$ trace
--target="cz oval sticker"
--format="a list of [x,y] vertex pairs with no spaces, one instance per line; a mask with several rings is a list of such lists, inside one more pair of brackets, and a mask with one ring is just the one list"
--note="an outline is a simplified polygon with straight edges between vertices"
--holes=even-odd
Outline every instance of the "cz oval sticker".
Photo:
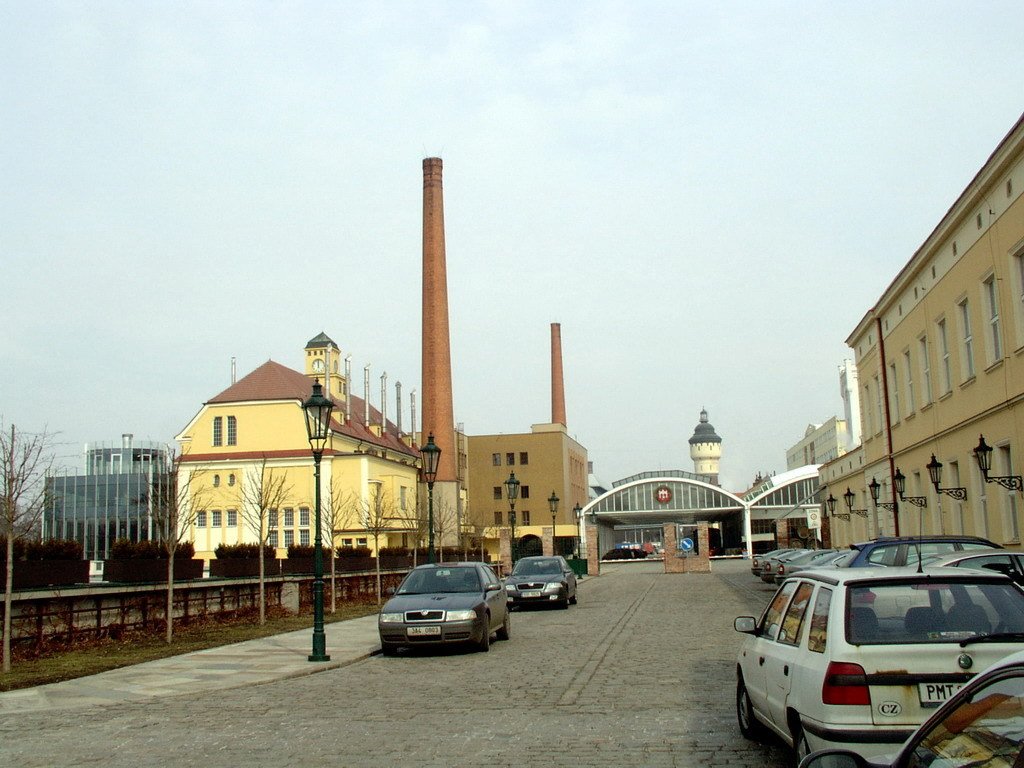
[[889,701],[880,703],[878,709],[881,714],[887,716],[898,716],[902,711],[902,707],[898,702]]

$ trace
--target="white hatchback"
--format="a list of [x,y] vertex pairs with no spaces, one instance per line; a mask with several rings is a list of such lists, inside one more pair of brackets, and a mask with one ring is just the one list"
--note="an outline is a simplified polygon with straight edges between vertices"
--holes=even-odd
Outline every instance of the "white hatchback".
[[862,568],[802,572],[783,583],[760,618],[738,617],[734,628],[749,635],[738,654],[736,701],[740,732],[753,740],[769,729],[797,750],[798,759],[815,750],[842,747],[866,756],[887,753],[906,740],[927,717],[978,672],[1008,654],[1024,648],[1024,592],[1004,576],[956,569]]

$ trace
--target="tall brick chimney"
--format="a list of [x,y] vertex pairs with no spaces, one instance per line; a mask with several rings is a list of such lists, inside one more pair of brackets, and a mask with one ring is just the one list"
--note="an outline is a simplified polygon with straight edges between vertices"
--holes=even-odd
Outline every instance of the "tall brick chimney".
[[435,443],[441,450],[436,480],[441,483],[457,481],[456,466],[457,453],[455,441],[446,268],[442,180],[442,159],[426,157],[423,161],[423,229],[422,240],[423,258],[422,291],[422,445],[429,434],[433,433]]
[[551,323],[551,422],[567,426],[565,407],[560,328],[560,323]]

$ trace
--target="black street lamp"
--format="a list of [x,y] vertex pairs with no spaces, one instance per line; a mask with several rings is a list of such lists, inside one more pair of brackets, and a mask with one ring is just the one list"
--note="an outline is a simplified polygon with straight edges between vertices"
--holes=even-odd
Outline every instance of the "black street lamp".
[[507,496],[510,508],[509,516],[509,520],[511,528],[511,558],[513,563],[517,560],[517,549],[515,530],[516,519],[515,514],[515,502],[518,497],[520,482],[511,471],[509,477],[505,482]]
[[827,508],[829,515],[840,519],[848,521],[850,517],[849,513],[845,513],[841,512],[837,513],[835,512],[836,500],[830,491],[829,497],[825,501],[825,505]]
[[880,488],[881,487],[876,478],[873,478],[871,483],[868,486],[871,498],[873,503],[876,507],[880,507],[889,511],[895,511],[896,506],[895,503],[879,502]]
[[552,555],[558,554],[555,550],[555,533],[556,517],[558,506],[560,500],[553,490],[551,495],[548,499],[552,520]]
[[930,479],[934,487],[937,494],[944,493],[955,499],[963,501],[967,499],[967,491],[965,487],[945,488],[940,487],[943,464],[937,460],[934,454],[931,454],[931,461],[925,466],[928,470]]
[[927,497],[919,496],[904,496],[906,479],[899,468],[896,468],[894,479],[895,490],[899,496],[901,501],[908,502],[920,508],[927,507]]
[[312,651],[307,660],[320,662],[329,661],[331,657],[326,654],[326,641],[324,629],[322,528],[321,517],[320,466],[323,452],[329,436],[331,415],[334,405],[332,401],[323,395],[322,387],[318,380],[314,380],[311,396],[301,405],[304,411],[307,434],[314,460],[315,508],[314,578],[313,587],[314,621],[312,643]]
[[428,487],[428,563],[435,563],[433,504],[433,489],[436,478],[441,450],[434,442],[434,435],[429,433],[427,443],[421,450],[423,475]]
[[849,513],[858,515],[865,518],[869,515],[867,509],[855,509],[853,507],[855,495],[848,486],[846,491],[843,495],[844,501],[847,507]]
[[1024,482],[1021,475],[995,476],[989,476],[989,472],[991,468],[991,455],[994,449],[985,443],[983,435],[981,435],[978,446],[973,451],[980,470],[986,483],[995,482],[1008,490],[1015,491],[1020,491],[1024,490]]

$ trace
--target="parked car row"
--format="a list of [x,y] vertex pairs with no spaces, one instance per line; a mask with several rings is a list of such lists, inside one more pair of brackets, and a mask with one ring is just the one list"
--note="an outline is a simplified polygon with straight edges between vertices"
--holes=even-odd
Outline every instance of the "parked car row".
[[648,553],[644,549],[623,547],[610,550],[603,555],[601,559],[604,561],[611,560],[620,560],[643,559],[648,557]]
[[[1024,766],[1024,762],[1016,762],[1024,732],[1020,662],[1010,695],[1017,703],[1004,709],[1016,718],[1012,727],[998,722],[994,735],[987,715],[977,715],[988,723],[971,738],[986,743],[987,754],[975,745],[972,759],[952,759],[972,740],[953,736],[936,710],[951,698],[950,707],[967,707],[973,699],[956,695],[959,689],[981,690],[982,682],[972,682],[979,671],[1024,648],[1024,591],[1019,585],[1024,563],[1022,556],[961,536],[912,545],[908,538],[875,540],[846,551],[838,567],[824,555],[789,555],[791,569],[760,618],[738,617],[735,628],[747,635],[737,659],[736,710],[742,735],[756,739],[769,731],[793,747],[800,759],[817,749],[834,751],[804,764],[816,768],[866,768],[877,757],[882,765],[917,766]],[[897,752],[907,742],[896,763],[878,756]],[[883,560],[887,566],[864,567],[874,559]],[[926,553],[929,542],[944,551]],[[797,571],[799,559],[811,565]],[[929,720],[916,737],[914,730]]]
[[474,645],[481,651],[488,652],[492,636],[507,641],[511,636],[511,610],[528,605],[550,605],[565,609],[577,602],[577,578],[563,556],[538,556],[519,559],[504,584],[489,565],[477,562],[438,563],[422,565],[411,569],[377,616],[382,655],[389,656],[397,654],[400,648],[461,644]]

